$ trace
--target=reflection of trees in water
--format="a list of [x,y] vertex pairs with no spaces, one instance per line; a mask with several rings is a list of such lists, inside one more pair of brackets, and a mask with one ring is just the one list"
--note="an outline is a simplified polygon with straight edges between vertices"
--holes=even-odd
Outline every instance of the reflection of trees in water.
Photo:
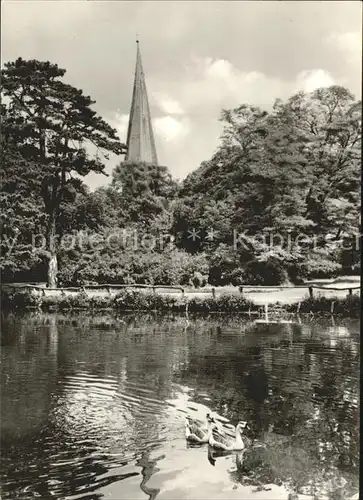
[[[4,380],[6,406],[2,423],[6,432],[12,426],[25,439],[15,442],[15,433],[7,432],[9,438],[3,451],[4,494],[8,491],[11,498],[23,490],[25,497],[35,491],[45,497],[51,494],[66,495],[96,491],[101,487],[130,476],[126,475],[109,475],[110,467],[121,467],[153,443],[158,441],[165,431],[165,399],[171,396],[173,371],[188,362],[187,333],[179,334],[179,324],[160,325],[157,321],[146,322],[130,316],[119,318],[109,315],[90,317],[83,315],[40,315],[32,313],[21,318],[14,316],[4,321],[3,352],[5,362],[2,367],[5,379],[11,373],[11,386]],[[95,399],[100,392],[114,390],[111,406],[105,401]],[[149,470],[146,466],[142,485],[145,489]],[[127,413],[128,423],[121,427],[123,412]],[[124,449],[128,442],[130,449]],[[107,477],[99,478],[107,473]]]
[[1,437],[3,443],[18,439],[24,439],[28,436],[38,432],[47,421],[51,404],[51,394],[56,386],[58,354],[57,350],[58,336],[57,324],[54,320],[47,326],[40,325],[35,329],[29,330],[26,321],[20,321],[13,315],[2,316],[1,388],[1,426],[2,430]]
[[[322,416],[315,424],[324,438],[320,440],[322,449],[320,453],[327,460],[334,461],[339,467],[354,471],[358,471],[358,459],[359,445],[358,428],[359,418],[358,395],[359,388],[358,373],[358,354],[351,350],[349,344],[341,340],[336,346],[333,353],[328,351],[327,356],[322,352],[318,355],[320,359],[320,384],[314,385],[314,398]],[[329,355],[329,362],[325,361]]]
[[[205,346],[202,356],[194,353],[187,368],[182,375],[182,382],[200,389],[209,391],[213,400],[212,408],[231,419],[234,423],[240,419],[248,420],[253,430],[253,436],[265,441],[268,447],[244,462],[239,478],[245,481],[252,478],[256,483],[285,481],[289,478],[292,488],[297,489],[315,478],[323,483],[322,471],[339,469],[343,473],[352,472],[351,481],[356,481],[358,470],[359,444],[358,427],[358,351],[353,348],[351,339],[338,339],[333,350],[327,342],[323,327],[311,325],[311,334],[309,339],[306,325],[285,325],[280,337],[270,326],[265,336],[261,330],[265,326],[261,324],[244,333],[244,342],[232,349],[223,343],[223,336],[215,330],[214,337],[221,339],[218,344]],[[263,433],[270,427],[274,432]]]
[[274,484],[283,485],[291,491],[310,495],[314,498],[319,498],[322,494],[332,499],[347,498],[342,496],[346,482],[342,477],[337,468],[333,467],[324,468],[307,450],[294,443],[287,437],[282,437],[273,433],[269,437],[265,447],[248,449],[243,453],[236,454],[235,459],[236,466],[230,470],[231,479],[244,485],[254,486],[261,490],[267,489],[266,485]]
[[3,369],[1,414],[2,434],[2,460],[3,492],[4,498],[27,498],[39,495],[43,498],[70,495],[80,492],[92,492],[115,481],[121,480],[131,475],[113,475],[106,478],[101,478],[109,469],[104,464],[106,458],[97,453],[97,447],[83,446],[68,432],[68,428],[53,420],[53,408],[64,386],[59,383],[65,375],[57,369],[62,367],[62,357],[58,358],[59,333],[57,319],[54,314],[40,319],[33,315],[33,324],[36,328],[29,328],[29,318],[25,316],[22,321],[15,317],[6,318],[3,324],[2,371]]
[[[43,498],[62,498],[69,496],[94,492],[110,484],[138,475],[137,471],[123,474],[109,474],[112,460],[107,454],[103,455],[94,448],[88,447],[84,449],[66,433],[57,432],[58,443],[55,437],[51,425],[43,430],[42,436],[36,441],[27,441],[22,444],[22,452],[15,448],[6,453],[6,460],[10,466],[2,470],[6,479],[3,483],[3,498],[21,498],[27,499],[36,496]],[[91,496],[82,496],[82,498],[100,498],[104,495],[95,494]],[[118,466],[126,465],[127,461],[123,463],[117,462]],[[18,465],[14,469],[14,463]],[[46,454],[48,459],[44,459]]]
[[160,491],[160,488],[150,488],[147,484],[153,474],[155,474],[159,470],[156,466],[157,462],[165,457],[165,455],[162,455],[152,460],[150,458],[150,451],[144,453],[138,461],[137,459],[136,465],[142,468],[141,474],[143,479],[140,484],[141,489],[149,498],[149,500],[154,500],[157,496]]
[[[172,394],[172,381],[177,380],[212,396],[211,408],[233,420],[245,419],[251,421],[252,435],[267,443],[267,449],[237,465],[238,481],[260,483],[269,479],[275,482],[288,479],[295,489],[322,470],[334,466],[357,473],[358,461],[358,368],[359,352],[348,338],[337,338],[333,348],[322,326],[290,325],[278,326],[252,326],[247,323],[200,319],[191,321],[186,329],[182,318],[168,319],[150,316],[146,319],[129,316],[58,315],[54,324],[54,315],[47,315],[9,319],[3,334],[3,384],[10,406],[4,406],[4,389],[2,394],[6,425],[20,428],[25,442],[15,442],[14,434],[8,433],[12,446],[3,447],[3,474],[6,478],[4,489],[12,492],[28,486],[45,496],[54,491],[67,496],[78,492],[89,493],[107,484],[124,479],[122,475],[109,475],[111,466],[126,464],[121,457],[110,456],[108,441],[95,431],[83,445],[74,427],[65,425],[64,414],[55,410],[70,400],[66,381],[83,376],[116,381],[121,410],[124,396],[139,394],[140,404],[127,404],[135,425],[127,428],[133,441],[141,443],[148,431],[152,443],[160,434],[160,422],[163,418],[163,401]],[[140,465],[143,469],[142,489],[152,498],[156,493],[146,486],[155,466],[146,455]],[[90,421],[81,425],[82,415],[80,411],[78,426],[84,438]],[[149,393],[155,401],[148,414],[146,401]],[[4,379],[10,373],[14,374],[11,386]],[[19,415],[14,424],[9,421],[14,414]]]

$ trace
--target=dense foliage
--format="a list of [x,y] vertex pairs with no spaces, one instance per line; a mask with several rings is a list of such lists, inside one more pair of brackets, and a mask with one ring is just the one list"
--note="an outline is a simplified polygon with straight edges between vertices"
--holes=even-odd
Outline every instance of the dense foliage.
[[296,283],[310,277],[333,277],[340,273],[355,273],[359,270],[360,184],[361,106],[345,88],[334,86],[309,93],[298,93],[285,102],[277,100],[271,113],[246,104],[230,110],[223,110],[221,116],[224,127],[220,145],[214,155],[180,183],[173,180],[167,168],[162,166],[121,162],[115,169],[108,185],[91,192],[81,179],[90,172],[105,173],[103,159],[107,152],[123,154],[125,147],[120,143],[115,131],[90,108],[94,102],[81,91],[63,82],[64,70],[52,63],[19,60],[6,64],[2,72],[1,91],[2,149],[3,180],[1,190],[2,216],[1,270],[4,280],[46,281],[50,284],[75,285],[90,282],[196,285],[259,284]]
[[[104,172],[104,165],[98,157],[98,151],[108,151],[120,155],[124,148],[113,129],[91,108],[93,101],[81,91],[65,83],[61,79],[66,72],[55,64],[33,60],[27,61],[19,58],[14,62],[6,63],[1,72],[1,95],[6,104],[2,106],[5,129],[2,133],[3,160],[5,173],[11,176],[10,167],[16,163],[15,170],[19,170],[19,154],[26,162],[23,168],[26,178],[29,174],[33,185],[30,189],[36,201],[42,200],[41,212],[44,216],[44,232],[48,262],[48,281],[50,285],[55,286],[58,268],[57,261],[57,222],[62,210],[62,203],[73,203],[78,192],[82,190],[82,183],[79,178],[91,172]],[[13,196],[25,197],[29,188],[28,183],[23,192],[18,187]],[[11,226],[11,220],[5,221]],[[92,147],[95,152],[91,153]]]
[[[194,253],[206,248],[211,257],[211,279],[216,281],[262,283],[268,279],[275,284],[287,280],[298,281],[308,276],[323,277],[333,276],[343,268],[347,273],[359,262],[359,245],[344,245],[349,250],[342,250],[343,243],[360,231],[360,166],[361,120],[360,106],[346,89],[334,86],[327,89],[320,89],[310,94],[299,93],[284,103],[277,101],[271,114],[246,104],[221,113],[225,127],[221,145],[210,161],[204,163],[185,180],[175,211],[174,228],[178,235],[178,245]],[[187,236],[190,227],[198,227],[200,237],[193,241]],[[234,252],[227,250],[234,246]]]

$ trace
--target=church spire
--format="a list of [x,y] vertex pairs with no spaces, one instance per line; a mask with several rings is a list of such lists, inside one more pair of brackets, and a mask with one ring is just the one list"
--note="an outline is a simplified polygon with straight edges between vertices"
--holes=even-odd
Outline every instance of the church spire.
[[128,127],[127,140],[127,148],[126,161],[143,162],[157,165],[157,159],[155,143],[151,120],[150,110],[148,100],[144,74],[143,71],[139,43],[137,39],[137,53],[135,75],[132,100]]

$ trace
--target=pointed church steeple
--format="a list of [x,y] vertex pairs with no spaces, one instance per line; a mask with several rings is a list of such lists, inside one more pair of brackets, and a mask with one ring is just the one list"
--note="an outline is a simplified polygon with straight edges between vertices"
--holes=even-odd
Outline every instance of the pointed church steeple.
[[157,165],[157,157],[154,136],[152,126],[151,117],[145,81],[145,77],[143,71],[139,43],[137,40],[137,53],[135,75],[132,100],[128,127],[127,140],[127,153],[125,159],[127,161],[142,162]]

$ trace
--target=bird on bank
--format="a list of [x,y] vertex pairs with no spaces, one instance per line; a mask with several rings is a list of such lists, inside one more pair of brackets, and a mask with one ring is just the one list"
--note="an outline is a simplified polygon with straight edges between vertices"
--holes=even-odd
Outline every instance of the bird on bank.
[[244,430],[248,427],[246,421],[240,421],[237,425],[235,431],[235,437],[234,437],[221,433],[217,426],[214,423],[211,427],[211,431],[209,437],[209,444],[212,448],[225,451],[240,451],[244,449],[246,445],[242,437]]
[[185,428],[185,432],[186,440],[191,443],[201,444],[209,442],[210,436],[212,432],[212,424],[214,424],[214,419],[207,412],[206,419],[206,427],[203,427],[198,421],[194,420],[189,417],[186,417]]

